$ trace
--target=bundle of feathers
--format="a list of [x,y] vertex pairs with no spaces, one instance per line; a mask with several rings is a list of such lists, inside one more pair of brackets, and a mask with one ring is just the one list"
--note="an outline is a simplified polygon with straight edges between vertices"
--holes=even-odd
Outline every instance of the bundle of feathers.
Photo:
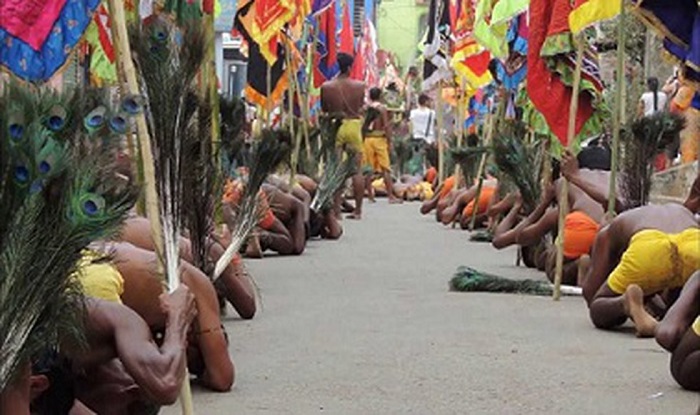
[[665,151],[676,154],[680,141],[680,133],[686,125],[683,118],[676,114],[661,112],[633,122],[629,128],[621,134],[622,139],[620,153],[621,167],[619,186],[622,199],[626,201],[627,208],[634,208],[648,204],[652,176],[654,169],[654,158],[660,153]]
[[461,266],[448,285],[451,291],[466,292],[488,292],[525,294],[545,296],[552,295],[553,289],[550,283],[545,281],[525,279],[523,280],[514,280],[501,277],[482,272],[469,267]]
[[117,153],[128,127],[129,115],[140,110],[139,99],[130,96],[113,108],[97,93],[58,93],[7,83],[0,98],[0,230],[0,390],[4,389],[17,373],[21,365],[26,364],[41,350],[58,347],[64,339],[80,340],[83,306],[81,288],[74,274],[82,251],[94,241],[111,237],[115,234],[136,200],[137,192],[128,182],[115,174]]

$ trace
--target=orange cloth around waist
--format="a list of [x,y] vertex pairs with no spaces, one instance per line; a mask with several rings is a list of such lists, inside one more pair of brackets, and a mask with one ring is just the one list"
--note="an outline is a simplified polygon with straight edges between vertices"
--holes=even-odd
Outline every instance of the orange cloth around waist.
[[224,187],[224,194],[222,199],[223,203],[225,203],[233,205],[237,205],[242,197],[243,187],[242,183],[238,180],[234,180],[228,179]]
[[264,191],[261,190],[258,195],[264,212],[262,217],[258,223],[261,228],[265,230],[269,230],[273,225],[276,218],[272,210],[269,205],[269,201],[267,196]]
[[451,177],[447,178],[443,184],[442,189],[441,188],[439,199],[443,199],[451,192],[455,185],[456,180],[454,176],[449,176]]
[[564,256],[568,259],[577,259],[581,256],[589,253],[600,227],[599,224],[583,212],[577,211],[568,214],[565,219],[564,229],[563,252]]
[[425,181],[432,184],[435,180],[437,177],[438,173],[436,168],[435,167],[431,167],[426,171],[425,176]]
[[[477,214],[483,214],[487,211],[490,201],[495,193],[496,189],[495,187],[483,187],[480,193],[478,203],[478,207]],[[473,215],[475,201],[473,200],[463,209],[463,216],[469,217]]]

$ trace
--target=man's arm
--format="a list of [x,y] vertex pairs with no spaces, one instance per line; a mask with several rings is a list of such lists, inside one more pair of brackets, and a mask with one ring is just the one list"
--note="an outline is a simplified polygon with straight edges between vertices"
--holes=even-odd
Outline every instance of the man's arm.
[[191,322],[195,315],[194,298],[187,287],[182,285],[174,293],[160,299],[167,308],[168,318],[163,345],[159,349],[155,344],[148,326],[140,316],[126,306],[93,299],[87,300],[88,320],[88,334],[99,342],[110,342],[127,371],[150,398],[160,404],[167,405],[174,403],[178,396],[180,385],[184,380],[186,364],[186,334]]
[[[595,201],[601,204],[606,211],[609,203],[609,189],[587,179],[581,175],[577,159],[572,153],[566,151],[562,157],[561,166],[562,175],[572,184],[576,186],[582,190]],[[616,193],[615,206],[615,212],[620,213],[626,210],[626,206]]]
[[619,232],[619,222],[613,222],[599,231],[592,247],[590,259],[590,266],[582,284],[583,296],[588,305],[590,305],[601,286],[605,284],[608,277],[613,270],[617,265],[620,252],[619,248],[620,244],[619,237],[615,237]]
[[384,127],[385,136],[388,142],[391,143],[392,138],[393,134],[393,129],[389,119],[388,112],[387,108],[383,105],[381,107],[381,114],[382,120]]
[[694,213],[698,213],[700,209],[700,171],[692,186],[690,193],[688,197],[684,203],[684,206],[689,210]]

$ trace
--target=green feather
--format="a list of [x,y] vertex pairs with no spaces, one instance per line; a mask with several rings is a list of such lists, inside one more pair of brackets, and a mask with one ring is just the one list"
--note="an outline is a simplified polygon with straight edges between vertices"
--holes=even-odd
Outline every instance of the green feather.
[[552,295],[552,288],[550,283],[546,281],[525,279],[521,280],[513,280],[481,272],[472,268],[463,266],[458,268],[457,272],[451,280],[449,285],[451,291],[478,292],[514,293],[547,296]]

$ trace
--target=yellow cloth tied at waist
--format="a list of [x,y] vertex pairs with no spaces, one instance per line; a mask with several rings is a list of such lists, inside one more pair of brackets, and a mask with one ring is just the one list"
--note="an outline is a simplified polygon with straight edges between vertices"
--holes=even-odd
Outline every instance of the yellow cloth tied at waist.
[[83,292],[86,296],[122,304],[121,297],[124,291],[124,281],[122,276],[116,268],[109,262],[95,262],[102,258],[100,254],[90,251],[85,251],[81,259],[78,264],[78,268],[76,275],[82,286]]
[[658,230],[644,230],[634,235],[631,240],[619,263],[608,278],[608,285],[613,292],[623,294],[629,285],[635,284],[640,286],[646,295],[657,293],[664,290],[682,287],[692,274],[700,268],[700,228],[690,228],[678,234],[667,234]]
[[696,335],[700,336],[700,316],[698,316],[695,321],[692,327]]

